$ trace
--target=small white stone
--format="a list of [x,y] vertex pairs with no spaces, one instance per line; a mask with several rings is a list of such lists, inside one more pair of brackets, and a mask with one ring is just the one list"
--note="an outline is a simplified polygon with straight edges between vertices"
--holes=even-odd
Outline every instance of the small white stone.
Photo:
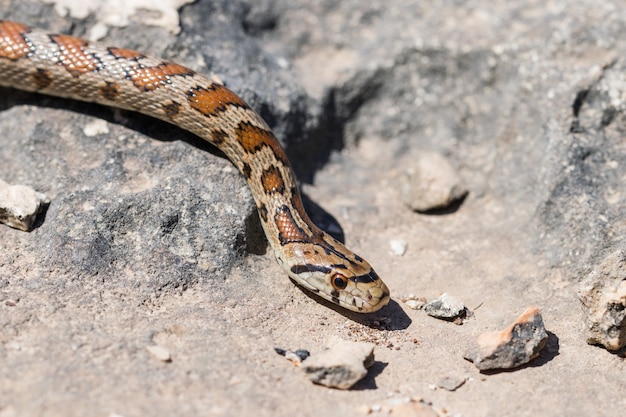
[[88,137],[93,137],[97,135],[105,134],[109,133],[108,122],[102,119],[95,119],[85,125],[83,129],[83,133]]
[[402,196],[405,204],[415,211],[422,212],[449,207],[453,203],[464,197],[468,192],[455,170],[445,157],[437,153],[425,153],[418,158],[414,165],[407,170],[405,176],[401,181]]
[[405,301],[405,305],[410,308],[414,310],[417,310],[422,309],[425,304],[425,302],[420,300],[412,299]]
[[171,355],[169,351],[169,350],[157,345],[150,345],[152,346],[147,346],[146,348],[150,354],[151,354],[156,358],[164,362],[170,362],[171,360]]
[[406,241],[402,239],[394,239],[389,242],[392,253],[396,256],[402,256],[406,253],[407,247],[408,245]]
[[49,199],[42,193],[40,193],[29,187],[22,185],[10,185],[0,179],[0,222],[4,223],[14,228],[25,231],[31,230],[38,214],[42,211],[44,206],[49,203]]

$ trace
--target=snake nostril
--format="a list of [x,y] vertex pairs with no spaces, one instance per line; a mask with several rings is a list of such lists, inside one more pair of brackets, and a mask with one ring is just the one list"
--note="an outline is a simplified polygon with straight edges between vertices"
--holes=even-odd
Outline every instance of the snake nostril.
[[372,287],[374,288],[370,288],[368,292],[368,299],[377,298],[381,299],[384,294],[384,292],[381,288],[377,287]]

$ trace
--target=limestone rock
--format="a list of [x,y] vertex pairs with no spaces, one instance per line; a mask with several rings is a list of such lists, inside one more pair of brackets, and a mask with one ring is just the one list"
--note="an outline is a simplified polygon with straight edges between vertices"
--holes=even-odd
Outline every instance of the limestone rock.
[[312,382],[318,384],[334,388],[345,389],[349,389],[367,374],[367,370],[374,362],[374,353],[373,355],[374,344],[363,342],[354,342],[339,340],[334,340],[330,348],[316,354],[312,355],[302,362],[302,368]]
[[40,193],[29,187],[22,185],[10,185],[0,179],[0,222],[4,223],[14,228],[25,231],[30,231],[36,220],[37,216],[49,202],[48,198],[42,193]]
[[496,369],[508,369],[520,366],[537,357],[545,345],[548,337],[539,309],[533,306],[528,308],[514,323],[501,332],[496,331],[483,333],[476,339],[476,346],[469,350],[463,357],[473,362],[476,367],[482,371]]
[[580,299],[583,304],[585,312],[585,325],[587,333],[587,342],[591,344],[599,344],[610,350],[618,350],[626,345],[626,251],[620,250],[610,255],[581,282],[578,293]]
[[450,391],[454,391],[460,387],[466,382],[466,378],[462,377],[454,376],[447,376],[442,378],[437,382],[437,386],[446,390]]
[[444,293],[439,297],[425,304],[423,308],[429,316],[445,320],[452,321],[457,319],[461,320],[467,316],[468,311],[463,302],[452,296],[446,293]]
[[468,193],[467,188],[463,186],[459,177],[456,172],[447,159],[438,153],[426,153],[417,160],[414,166],[407,170],[405,180],[402,186],[402,196],[405,204],[413,210],[420,212],[425,212],[431,210],[445,208],[462,198]]

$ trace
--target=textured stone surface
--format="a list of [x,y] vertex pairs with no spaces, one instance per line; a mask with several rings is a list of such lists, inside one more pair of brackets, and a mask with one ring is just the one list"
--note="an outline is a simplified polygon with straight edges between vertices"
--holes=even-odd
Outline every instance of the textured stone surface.
[[466,195],[468,191],[463,185],[461,180],[449,161],[440,154],[432,152],[419,156],[414,166],[406,170],[402,185],[402,194],[405,204],[413,210],[421,212],[446,208]]
[[312,355],[302,362],[302,369],[313,383],[340,389],[349,389],[360,380],[367,375],[367,370],[374,362],[374,344],[370,343],[335,340],[329,348],[321,352]]
[[437,387],[450,391],[455,391],[460,387],[466,382],[466,378],[454,376],[449,376],[441,379],[437,382]]
[[585,310],[585,325],[587,333],[587,342],[591,344],[599,344],[610,350],[618,350],[626,345],[626,252],[620,250],[611,254],[600,264],[581,282],[578,293]]
[[476,367],[482,371],[497,369],[511,369],[527,363],[536,358],[544,347],[548,338],[548,335],[544,326],[542,317],[537,307],[529,307],[518,319],[502,332],[496,331],[483,333],[476,339],[476,345],[463,355],[473,362]]

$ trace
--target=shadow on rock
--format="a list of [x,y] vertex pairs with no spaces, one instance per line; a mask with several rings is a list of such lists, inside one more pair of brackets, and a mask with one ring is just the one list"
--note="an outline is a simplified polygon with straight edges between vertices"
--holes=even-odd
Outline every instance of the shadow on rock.
[[354,391],[363,390],[374,390],[378,388],[376,383],[375,378],[381,374],[388,365],[388,363],[379,361],[375,361],[373,365],[369,368],[366,376],[349,389]]

